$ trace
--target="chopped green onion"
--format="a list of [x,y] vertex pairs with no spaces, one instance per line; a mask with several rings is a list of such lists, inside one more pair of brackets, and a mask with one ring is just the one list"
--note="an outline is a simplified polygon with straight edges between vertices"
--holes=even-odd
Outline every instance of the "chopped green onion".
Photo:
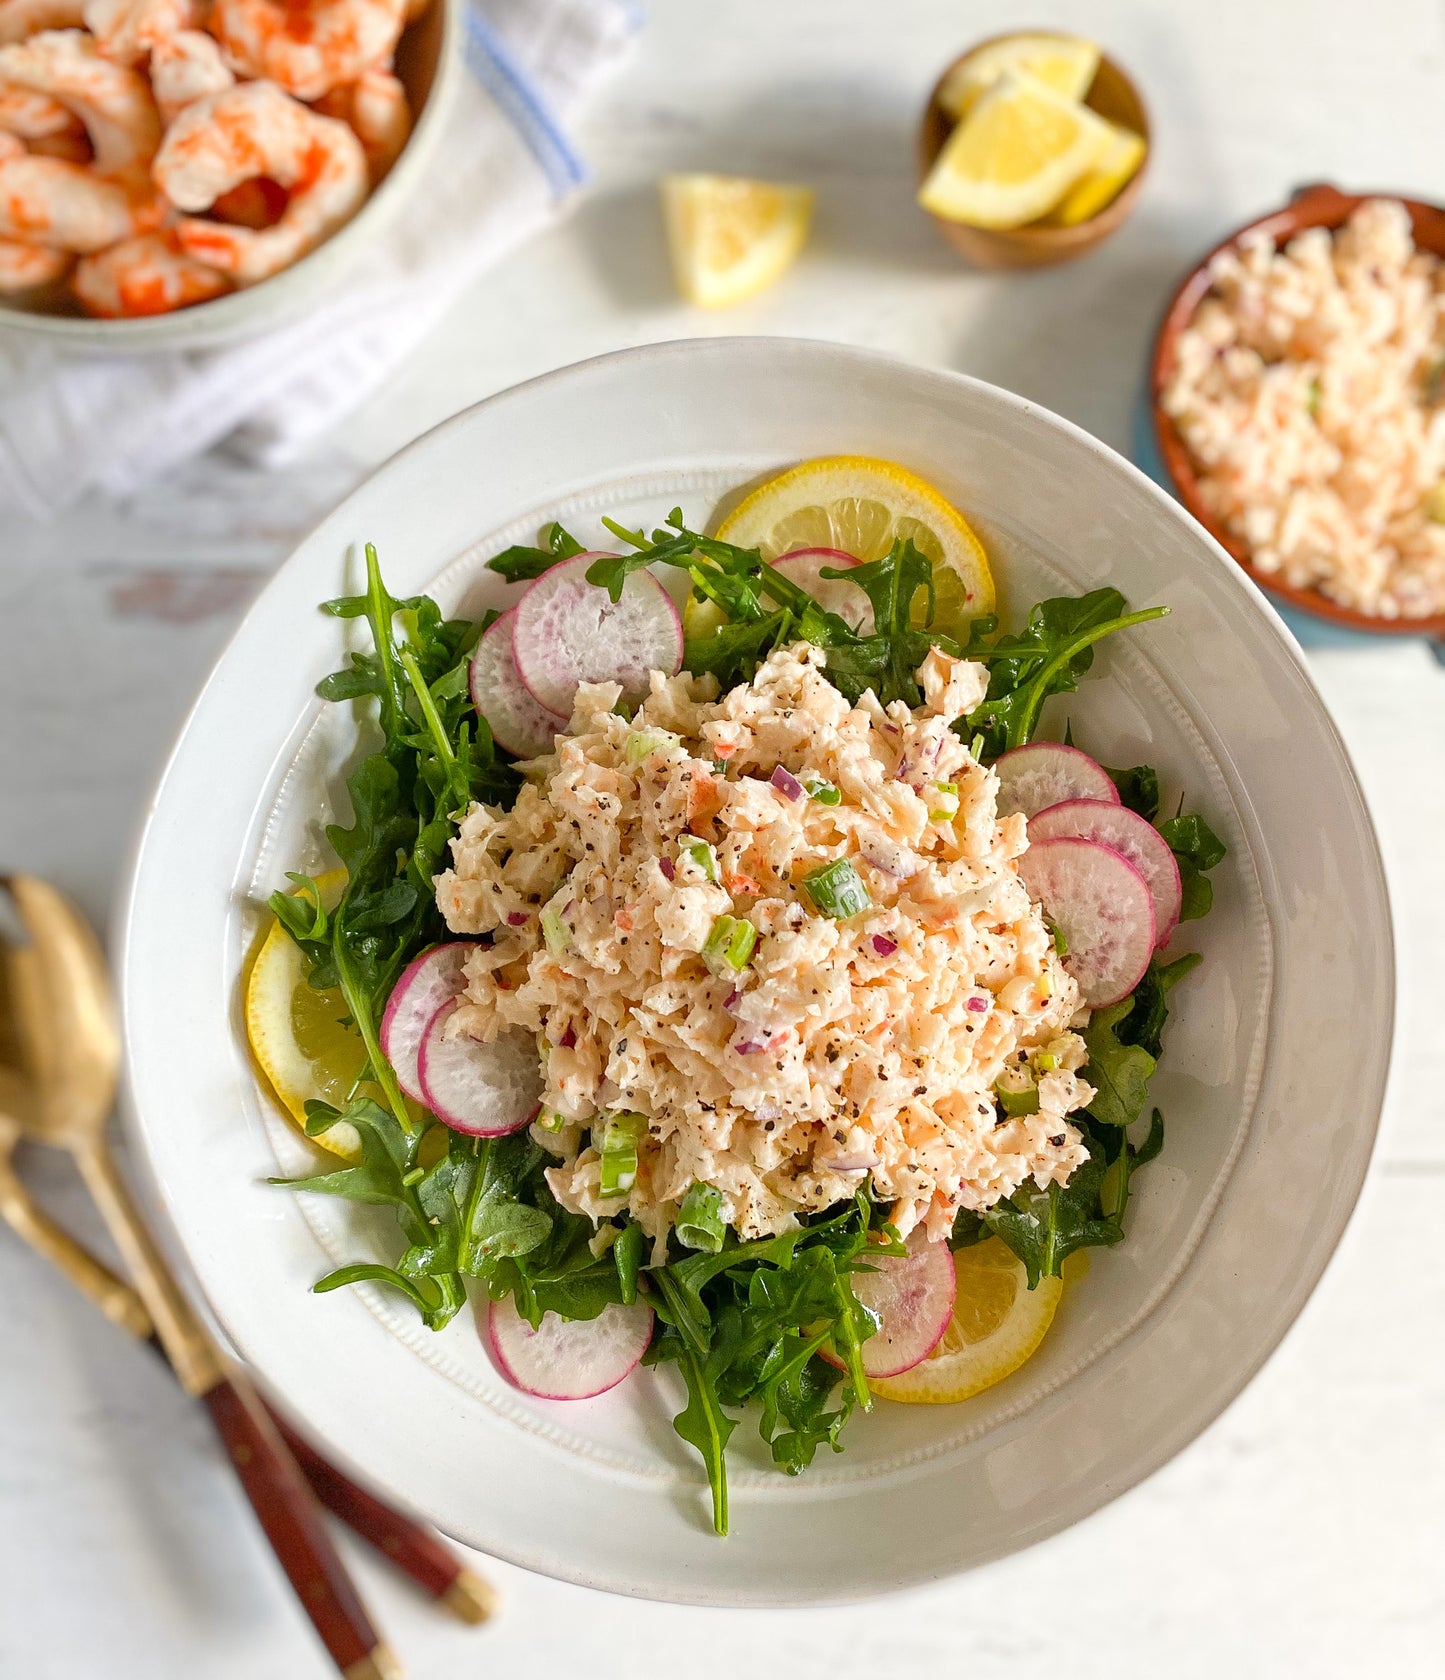
[[404,1186],[410,1187],[420,1182],[425,1175],[425,1169],[419,1166],[413,1168],[404,1174],[401,1181]]
[[847,919],[872,907],[872,901],[868,889],[849,859],[840,858],[804,876],[802,884],[820,913],[838,919]]
[[842,802],[842,794],[838,788],[821,777],[804,776],[801,781],[811,800],[828,807],[834,807]]
[[656,728],[630,732],[625,741],[625,756],[627,764],[635,766],[641,764],[655,752],[678,744],[680,738],[674,733]]
[[981,756],[985,745],[985,735],[980,732],[975,734],[971,741],[969,750],[971,756],[976,762],[981,760]]
[[1045,1051],[1040,1051],[1035,1053],[1032,1059],[1036,1072],[1043,1073],[1054,1071],[1057,1067],[1057,1059],[1052,1053]]
[[558,1133],[565,1129],[568,1123],[567,1117],[557,1111],[543,1107],[539,1111],[535,1124],[545,1131],[551,1133]]
[[604,1197],[624,1196],[634,1186],[638,1168],[638,1140],[647,1127],[646,1117],[633,1111],[610,1114],[603,1129],[599,1150],[600,1158],[599,1194]]
[[1062,957],[1068,954],[1069,947],[1067,939],[1062,929],[1056,924],[1049,921],[1048,925],[1056,954]]
[[542,911],[539,920],[546,948],[553,957],[560,959],[570,949],[572,942],[571,934],[558,911],[549,906]]
[[713,847],[707,842],[700,840],[691,840],[681,845],[681,855],[691,860],[702,873],[707,881],[715,883],[718,879],[718,866],[716,854]]
[[1005,1114],[1014,1117],[1020,1117],[1037,1113],[1039,1109],[1039,1094],[1036,1086],[1030,1085],[1021,1089],[1005,1087],[996,1082],[994,1091]]
[[951,820],[958,813],[959,803],[957,784],[952,782],[940,782],[932,785],[932,807],[929,811],[930,820],[943,821]]
[[718,1253],[723,1246],[725,1227],[721,1211],[721,1196],[717,1189],[695,1181],[684,1198],[677,1217],[675,1228],[679,1242],[686,1247],[708,1253]]
[[714,974],[730,972],[736,974],[746,967],[756,944],[757,931],[753,924],[744,919],[724,915],[717,918],[701,953],[704,961]]

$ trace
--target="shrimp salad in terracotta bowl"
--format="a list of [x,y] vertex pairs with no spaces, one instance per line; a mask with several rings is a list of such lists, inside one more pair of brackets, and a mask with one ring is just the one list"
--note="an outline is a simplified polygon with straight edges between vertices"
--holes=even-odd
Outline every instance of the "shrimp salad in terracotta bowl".
[[[448,0],[0,0],[0,320],[95,345],[107,336],[127,350],[227,335],[272,314],[249,301],[260,284],[285,276],[354,221],[406,153],[423,107],[435,106]],[[187,311],[179,332],[157,319]]]
[[[488,562],[513,588],[507,610],[448,620],[427,596],[393,599],[369,548],[365,592],[326,604],[368,637],[318,693],[363,710],[368,741],[349,778],[351,818],[325,828],[331,857],[278,892],[246,982],[245,1022],[257,1064],[306,1135],[341,1158],[288,1182],[292,1191],[392,1209],[402,1238],[385,1258],[346,1256],[314,1289],[379,1284],[411,1304],[431,1331],[449,1325],[475,1288],[498,1377],[530,1396],[586,1403],[644,1364],[674,1368],[687,1395],[674,1427],[705,1463],[717,1533],[728,1532],[727,1438],[748,1416],[779,1470],[799,1475],[875,1405],[963,1403],[1019,1370],[1047,1336],[1078,1251],[1127,1241],[1131,1187],[1165,1145],[1165,1121],[1149,1093],[1171,1007],[1190,1008],[1187,978],[1203,959],[1176,935],[1212,907],[1209,874],[1226,852],[1185,789],[1163,804],[1152,767],[1102,764],[1077,740],[1038,737],[1043,704],[1080,686],[1104,637],[1145,635],[1167,607],[1132,609],[1114,587],[1044,599],[1003,629],[984,548],[964,516],[923,479],[887,460],[841,457],[808,461],[754,490],[707,536],[675,510],[650,534],[605,519],[607,549],[587,549],[558,523]],[[661,579],[681,578],[682,613]]]

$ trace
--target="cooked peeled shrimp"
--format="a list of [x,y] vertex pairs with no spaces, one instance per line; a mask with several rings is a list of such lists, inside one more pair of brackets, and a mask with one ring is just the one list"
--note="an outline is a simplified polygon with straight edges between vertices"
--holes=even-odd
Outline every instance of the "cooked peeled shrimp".
[[153,46],[150,57],[149,72],[153,92],[164,120],[169,123],[180,110],[197,99],[234,85],[235,77],[224,61],[219,45],[211,35],[198,30],[182,30]]
[[0,128],[25,141],[51,137],[57,134],[81,130],[82,126],[68,107],[46,94],[0,83]]
[[0,0],[0,46],[20,42],[37,33],[79,27],[83,24],[83,0]]
[[160,141],[160,119],[147,80],[136,71],[114,63],[102,56],[91,37],[79,29],[44,33],[0,49],[0,85],[43,93],[66,107],[84,124],[93,149],[96,170],[103,175],[118,176],[133,172],[150,161]]
[[215,0],[210,25],[235,69],[244,76],[269,79],[302,100],[316,100],[336,86],[354,81],[368,68],[390,57],[404,23],[404,0]]
[[39,245],[0,239],[0,295],[12,296],[37,290],[54,284],[64,277],[74,259],[70,253]]
[[389,170],[406,143],[411,131],[411,113],[405,89],[399,79],[389,70],[372,67],[353,83],[334,89],[315,104],[323,113],[349,123],[365,150],[373,184],[379,182]]
[[246,82],[195,102],[182,111],[168,130],[153,167],[154,182],[177,209],[203,212],[243,181],[263,175],[289,191],[289,201],[276,224],[260,230],[197,219],[182,219],[176,230],[182,250],[231,276],[240,285],[252,284],[297,261],[353,215],[367,195],[367,163],[359,141],[346,125],[310,110],[269,81]]
[[85,0],[84,23],[93,35],[100,50],[107,58],[124,65],[138,65],[161,43],[194,26],[198,20],[198,10],[195,0]]
[[86,168],[51,158],[25,155],[0,161],[0,237],[81,253],[98,251],[128,236],[134,229],[133,209],[125,192],[117,185],[99,178]]
[[171,233],[150,233],[127,239],[79,262],[71,282],[72,291],[89,314],[104,318],[131,318],[165,313],[215,298],[230,290],[230,283],[222,274],[184,254]]

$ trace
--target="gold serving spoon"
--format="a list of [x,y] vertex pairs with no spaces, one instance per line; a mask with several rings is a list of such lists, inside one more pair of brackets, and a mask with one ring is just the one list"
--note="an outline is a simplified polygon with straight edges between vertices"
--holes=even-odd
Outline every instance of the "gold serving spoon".
[[205,1403],[261,1525],[328,1651],[346,1680],[396,1680],[400,1666],[379,1637],[320,1519],[317,1501],[248,1378],[229,1361],[192,1307],[144,1222],[110,1152],[105,1131],[119,1081],[120,1043],[104,956],[82,915],[62,893],[35,877],[20,875],[5,881],[29,942],[4,946],[5,987],[22,1077],[4,1084],[9,1116],[5,1136],[23,1130],[28,1140],[64,1149],[72,1156],[121,1254],[165,1352],[184,1388]]

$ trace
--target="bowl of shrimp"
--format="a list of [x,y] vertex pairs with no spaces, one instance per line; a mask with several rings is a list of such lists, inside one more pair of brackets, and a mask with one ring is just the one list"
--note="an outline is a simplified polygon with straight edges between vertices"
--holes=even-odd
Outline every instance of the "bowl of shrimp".
[[318,298],[378,233],[424,169],[459,70],[457,0],[0,0],[0,327],[40,334],[78,350],[126,353],[198,348],[263,332]]

